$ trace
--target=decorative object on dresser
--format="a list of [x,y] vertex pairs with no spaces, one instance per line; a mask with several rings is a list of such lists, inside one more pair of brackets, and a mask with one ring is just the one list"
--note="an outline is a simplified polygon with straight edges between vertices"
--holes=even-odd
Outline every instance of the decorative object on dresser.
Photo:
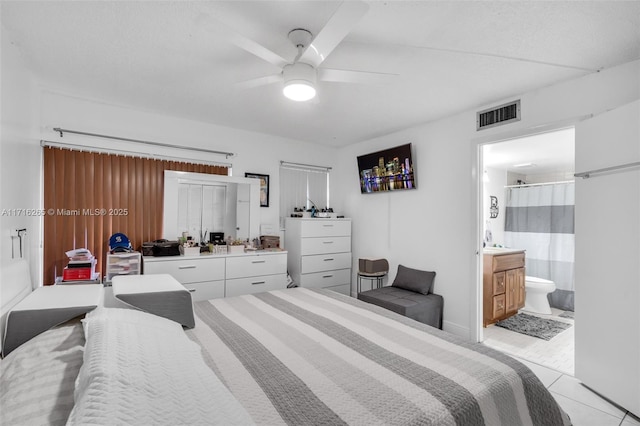
[[483,256],[483,325],[486,326],[516,314],[524,306],[525,298],[525,250],[497,249],[485,249]]
[[431,271],[423,271],[399,265],[397,274],[392,285],[358,293],[358,299],[374,304],[433,327],[442,329],[443,303],[443,297],[433,293],[433,283],[436,273]]
[[180,256],[180,245],[178,240],[171,241],[164,239],[160,239],[151,242],[147,242],[143,243],[141,247],[141,251],[143,256]]
[[228,244],[227,247],[228,253],[233,254],[244,253],[245,249],[245,242],[242,240],[235,240]]
[[216,255],[203,254],[199,256],[185,257],[163,257],[159,258],[149,257],[144,258],[145,274],[169,274],[190,291],[194,301],[205,300],[286,288],[287,284],[286,270],[287,266],[287,251],[270,251],[268,252],[256,252],[236,254]]
[[315,218],[286,218],[285,247],[289,253],[288,260],[288,269],[293,281],[301,287],[325,288],[349,295],[351,291],[351,219]]
[[261,236],[260,237],[260,249],[280,248],[280,237],[278,236],[263,235]]

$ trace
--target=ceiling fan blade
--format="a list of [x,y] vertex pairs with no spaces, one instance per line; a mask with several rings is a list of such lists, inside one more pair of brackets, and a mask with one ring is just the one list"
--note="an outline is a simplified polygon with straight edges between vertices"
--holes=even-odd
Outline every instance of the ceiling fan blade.
[[334,69],[320,68],[318,71],[318,78],[323,81],[353,83],[377,85],[384,85],[392,83],[397,80],[398,74],[381,73]]
[[343,2],[338,9],[319,33],[315,37],[299,59],[300,62],[307,63],[316,67],[324,61],[338,44],[342,41],[353,28],[358,21],[364,16],[370,6],[361,1],[353,1],[349,0]]
[[290,62],[283,58],[279,55],[256,42],[242,35],[210,15],[202,14],[197,18],[197,24],[205,28],[214,35],[227,40],[238,47],[276,66],[281,68]]
[[271,75],[257,78],[235,83],[236,87],[244,89],[248,89],[266,85],[279,82],[283,80],[282,74],[274,74],[276,75]]

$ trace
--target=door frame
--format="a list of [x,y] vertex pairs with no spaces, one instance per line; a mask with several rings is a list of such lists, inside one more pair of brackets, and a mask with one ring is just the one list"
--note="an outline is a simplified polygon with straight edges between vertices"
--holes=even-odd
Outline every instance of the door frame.
[[483,175],[484,165],[483,150],[484,146],[561,130],[575,126],[579,122],[593,117],[593,113],[541,125],[518,129],[512,129],[493,133],[472,139],[470,145],[471,155],[472,203],[475,207],[471,227],[472,237],[471,239],[474,243],[475,260],[472,264],[472,269],[475,273],[475,280],[471,280],[470,299],[469,338],[474,342],[482,342],[484,338],[482,322],[483,318],[483,286],[482,273],[483,263],[482,259],[483,225],[483,210],[484,206]]

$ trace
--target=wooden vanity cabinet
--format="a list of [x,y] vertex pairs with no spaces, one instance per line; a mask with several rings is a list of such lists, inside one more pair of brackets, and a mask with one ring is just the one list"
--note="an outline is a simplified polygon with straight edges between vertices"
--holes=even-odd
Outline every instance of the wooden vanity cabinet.
[[525,251],[509,251],[504,253],[484,253],[483,258],[483,325],[486,326],[511,316],[524,306],[525,294]]

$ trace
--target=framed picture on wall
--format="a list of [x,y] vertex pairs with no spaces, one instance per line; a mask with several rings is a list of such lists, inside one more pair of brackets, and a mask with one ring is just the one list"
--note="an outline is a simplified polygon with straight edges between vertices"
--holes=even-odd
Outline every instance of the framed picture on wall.
[[251,178],[255,178],[260,179],[260,207],[269,207],[269,175],[252,173],[245,173],[245,177]]

